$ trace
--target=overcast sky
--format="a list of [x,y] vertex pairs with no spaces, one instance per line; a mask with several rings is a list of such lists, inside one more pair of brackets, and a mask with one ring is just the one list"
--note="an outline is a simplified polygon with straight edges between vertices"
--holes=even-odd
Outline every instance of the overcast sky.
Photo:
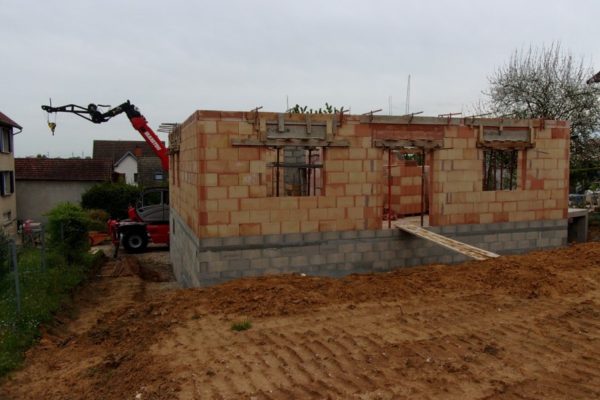
[[593,69],[600,69],[600,1],[512,1],[439,1],[266,1],[154,1],[61,1],[0,0],[0,110],[25,128],[15,139],[16,156],[46,154],[52,157],[90,156],[94,139],[142,140],[123,115],[99,126],[65,113],[57,116],[56,134],[52,137],[40,106],[52,98],[53,105],[99,103],[115,106],[128,99],[138,106],[155,131],[162,122],[183,122],[195,109],[248,110],[261,105],[265,111],[285,111],[287,96],[290,106],[297,103],[317,108],[327,103],[349,107],[354,115],[383,107],[383,114],[389,114],[388,99],[392,95],[393,114],[404,114],[407,78],[411,74],[410,110],[432,115],[464,110],[479,99],[487,84],[487,77],[499,66],[506,62],[514,50],[559,42],[575,56],[584,58]]

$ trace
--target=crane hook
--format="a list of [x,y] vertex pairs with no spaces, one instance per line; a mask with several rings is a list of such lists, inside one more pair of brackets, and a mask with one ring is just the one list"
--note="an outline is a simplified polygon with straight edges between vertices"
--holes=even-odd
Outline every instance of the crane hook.
[[56,123],[54,122],[48,122],[48,126],[50,129],[52,133],[53,136],[54,134],[56,126]]
[[[55,121],[53,122],[50,121],[50,112],[48,112],[47,115],[47,124],[51,131],[53,136],[54,136],[54,134],[56,126],[56,115],[55,117]],[[52,106],[52,101],[50,97],[49,102],[51,108]]]

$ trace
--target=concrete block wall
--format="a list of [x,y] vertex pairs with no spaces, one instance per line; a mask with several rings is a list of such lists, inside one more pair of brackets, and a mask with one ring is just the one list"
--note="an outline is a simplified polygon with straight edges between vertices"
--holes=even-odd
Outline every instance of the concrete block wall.
[[[177,280],[185,287],[212,285],[243,277],[273,274],[300,273],[338,277],[354,273],[384,272],[396,268],[429,264],[462,262],[469,258],[431,242],[395,229],[387,230],[365,230],[298,233],[199,239],[176,212],[172,215],[171,255]],[[567,220],[555,220],[489,224],[444,226],[431,229],[470,244],[502,254],[512,254],[538,249],[554,247],[566,244],[567,234]]]

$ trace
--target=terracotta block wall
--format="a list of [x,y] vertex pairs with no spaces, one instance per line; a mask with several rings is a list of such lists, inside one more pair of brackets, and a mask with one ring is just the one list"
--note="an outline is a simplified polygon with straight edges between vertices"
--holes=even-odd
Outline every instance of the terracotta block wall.
[[[416,161],[393,159],[391,173],[392,177],[391,196],[391,210],[400,216],[420,214],[421,210],[421,205],[422,167],[418,165]],[[387,169],[384,168],[385,180],[387,183]],[[386,197],[388,188],[385,188]],[[427,211],[426,202],[425,204],[425,211]]]
[[483,191],[483,150],[476,147],[478,128],[466,126],[447,126],[444,132],[444,149],[434,152],[433,156],[432,197],[430,220],[430,225],[479,224],[543,220],[554,220],[567,218],[568,207],[569,147],[570,129],[565,121],[539,121],[539,126],[534,129],[535,147],[518,152],[517,190]]
[[[258,139],[266,120],[276,121],[279,114],[271,113],[197,111],[181,125],[179,152],[172,153],[170,177],[172,207],[199,238],[378,229],[382,226],[382,213],[387,194],[387,181],[383,167],[387,160],[387,151],[375,146],[376,140],[431,140],[441,142],[441,148],[427,152],[430,225],[483,224],[489,223],[563,219],[567,217],[569,127],[564,121],[515,121],[523,126],[534,126],[535,148],[519,151],[518,186],[516,190],[483,191],[483,150],[477,147],[479,125],[497,127],[505,122],[498,120],[478,120],[477,124],[461,119],[418,117],[405,122],[400,117],[380,117],[374,120],[364,116],[344,116],[343,122],[332,137],[336,141],[346,141],[348,146],[323,148],[322,195],[306,197],[272,197],[271,168],[266,165],[275,160],[275,151],[265,147],[234,146],[231,141],[242,139]],[[406,165],[393,171],[394,180],[392,206],[406,214],[420,211],[420,169]],[[311,118],[332,124],[333,115],[320,115]],[[305,121],[304,115],[285,115],[286,121]]]
[[[252,113],[208,111],[197,111],[182,125],[180,154],[171,156],[172,165],[177,163],[174,159],[180,156],[179,169],[175,164],[170,176],[178,174],[189,179],[172,180],[172,206],[200,238],[261,235],[375,229],[380,228],[382,215],[381,179],[382,150],[370,148],[371,140],[368,130],[353,117],[347,117],[344,125],[337,133],[336,138],[348,140],[349,146],[340,148],[329,147],[324,150],[323,196],[285,197],[272,197],[270,163],[275,160],[275,152],[265,147],[232,146],[232,140],[254,138],[258,136]],[[260,119],[277,121],[277,113],[260,113]],[[285,119],[303,121],[305,117],[296,115]],[[326,119],[333,116],[321,116]]]

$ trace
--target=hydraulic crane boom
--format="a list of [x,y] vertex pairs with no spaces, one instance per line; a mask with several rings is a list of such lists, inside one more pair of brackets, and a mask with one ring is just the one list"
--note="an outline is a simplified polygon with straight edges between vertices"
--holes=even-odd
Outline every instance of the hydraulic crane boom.
[[98,108],[102,105],[89,104],[87,108],[73,104],[56,107],[42,105],[41,108],[49,113],[67,112],[75,114],[85,119],[97,124],[105,122],[122,113],[126,114],[132,125],[141,135],[160,159],[164,171],[168,171],[169,167],[168,150],[153,130],[149,127],[146,119],[132,103],[128,100],[122,104],[105,112],[101,112]]

